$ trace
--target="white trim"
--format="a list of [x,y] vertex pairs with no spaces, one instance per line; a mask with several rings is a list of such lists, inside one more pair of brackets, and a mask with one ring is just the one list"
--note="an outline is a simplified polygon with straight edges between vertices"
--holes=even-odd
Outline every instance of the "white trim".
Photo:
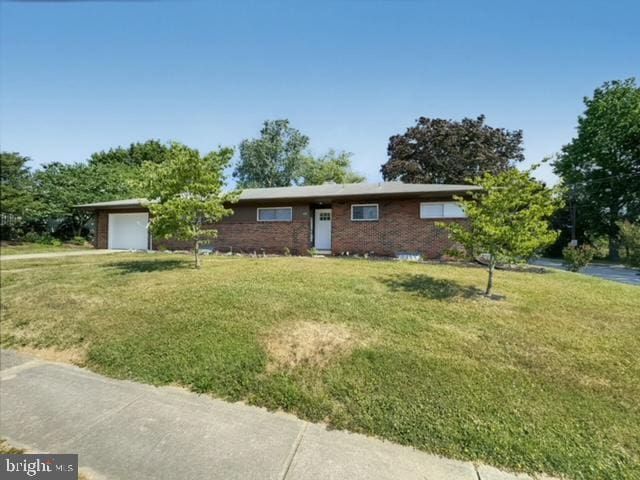
[[[368,204],[352,204],[351,207],[351,221],[378,221],[379,219],[379,204],[377,203],[372,203]],[[376,207],[376,210],[377,214],[375,220],[374,218],[360,219],[355,219],[353,216],[353,211],[354,207]]]
[[[332,219],[333,217],[331,208],[325,208],[321,209],[316,209],[314,212],[314,239],[313,243],[314,247],[320,252],[331,252],[332,244]],[[321,240],[328,240],[323,244],[318,246],[319,234],[318,236],[319,231],[318,226],[319,222],[329,222],[328,231],[326,230],[323,231],[324,234]],[[329,213],[329,220],[320,220],[320,216],[324,213]]]
[[[293,220],[293,216],[292,207],[289,207],[284,206],[280,207],[257,207],[256,220],[259,222],[290,222]],[[285,220],[279,219],[268,220],[264,220],[260,219],[260,211],[263,210],[276,210],[278,209],[288,209],[290,212],[290,218]]]
[[[452,201],[445,201],[441,202],[420,202],[420,208],[419,215],[420,219],[427,219],[450,218],[466,218],[466,215],[463,210],[462,213],[458,215],[445,215],[444,213],[446,205],[454,205],[462,210],[461,206],[458,202]],[[423,205],[442,205],[442,216],[423,216]]]

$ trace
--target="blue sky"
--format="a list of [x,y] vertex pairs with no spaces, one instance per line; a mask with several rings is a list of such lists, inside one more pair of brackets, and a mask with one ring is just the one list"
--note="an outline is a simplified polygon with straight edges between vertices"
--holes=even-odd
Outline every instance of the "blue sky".
[[[527,164],[554,153],[572,137],[583,99],[605,80],[640,77],[640,1],[498,1],[492,2],[368,1],[364,0],[291,2],[266,0],[225,2],[3,2],[0,6],[0,142],[2,149],[31,156],[34,166],[52,161],[72,162],[85,160],[92,152],[151,138],[182,141],[205,152],[220,145],[235,146],[244,138],[257,136],[264,119],[286,118],[311,138],[311,150],[319,154],[331,148],[353,152],[354,167],[372,181],[380,181],[379,166],[386,161],[388,136],[405,131],[420,115],[458,119],[485,113],[489,125],[524,130]],[[554,182],[549,167],[540,170],[539,177]]]

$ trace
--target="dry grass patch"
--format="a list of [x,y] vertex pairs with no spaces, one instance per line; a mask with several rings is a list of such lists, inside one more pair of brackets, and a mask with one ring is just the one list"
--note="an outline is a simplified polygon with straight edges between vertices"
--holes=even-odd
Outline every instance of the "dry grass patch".
[[[22,454],[26,454],[37,453],[37,452],[14,447],[8,443],[5,439],[0,439],[0,454],[15,455]],[[81,468],[78,476],[78,480],[98,480],[102,478],[89,470],[85,468]]]
[[266,337],[265,346],[270,358],[267,370],[271,372],[284,369],[290,369],[300,366],[309,366],[322,367],[327,365],[332,359],[350,352],[357,346],[364,343],[356,333],[343,325],[302,321],[291,325],[280,326]]
[[42,360],[71,364],[79,366],[84,366],[86,362],[86,350],[82,348],[70,348],[62,350],[51,348],[35,348],[27,346],[18,347],[18,351]]

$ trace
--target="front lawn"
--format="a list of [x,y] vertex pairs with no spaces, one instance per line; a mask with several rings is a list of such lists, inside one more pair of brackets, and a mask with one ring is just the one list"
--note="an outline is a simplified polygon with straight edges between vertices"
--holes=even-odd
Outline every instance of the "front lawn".
[[42,253],[59,252],[77,250],[93,249],[92,245],[88,244],[83,245],[79,245],[72,243],[65,243],[60,245],[56,245],[33,243],[24,242],[18,243],[12,243],[2,242],[0,245],[0,256],[6,256],[19,254]]
[[174,255],[124,254],[13,262],[2,270],[2,345],[6,347],[36,347],[64,358],[81,359],[91,369],[113,376],[160,384],[183,384],[201,392],[292,412],[304,418],[374,435],[450,457],[480,461],[513,470],[562,474],[574,479],[628,479],[640,477],[640,288],[564,272],[545,273],[496,272],[496,292],[507,297],[500,302],[479,297],[475,289],[485,286],[486,272],[472,267],[318,258],[256,258],[209,257],[200,271],[191,269],[191,258]]

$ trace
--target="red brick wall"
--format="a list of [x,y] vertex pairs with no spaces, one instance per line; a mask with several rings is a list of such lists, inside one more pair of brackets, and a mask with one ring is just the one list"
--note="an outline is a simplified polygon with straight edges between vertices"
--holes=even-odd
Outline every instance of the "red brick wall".
[[[372,252],[377,255],[393,256],[399,252],[418,252],[427,258],[438,258],[453,245],[446,232],[435,225],[437,220],[420,219],[420,199],[396,199],[367,202],[362,201],[354,202],[333,202],[332,207],[332,249],[335,254]],[[379,203],[379,221],[351,221],[351,207],[352,203]],[[442,219],[439,221],[462,221],[459,219]]]
[[[267,253],[273,253],[282,254],[287,247],[292,254],[305,254],[310,247],[311,228],[310,223],[310,209],[308,205],[285,205],[293,207],[292,222],[257,222],[257,207],[286,206],[274,204],[262,204],[258,205],[244,204],[232,206],[235,213],[216,225],[210,225],[218,231],[218,236],[211,240],[210,246],[222,252],[240,252],[249,253],[256,252],[260,254],[263,250]],[[191,247],[183,242],[162,240],[153,240],[153,247],[157,248],[163,246],[169,248],[186,249]]]
[[[447,232],[435,226],[436,220],[419,219],[421,199],[367,200],[332,202],[332,250],[334,254],[350,253],[355,254],[372,253],[378,255],[394,256],[399,252],[418,252],[427,258],[439,258],[452,244]],[[233,206],[235,213],[214,227],[218,230],[218,237],[212,240],[211,246],[223,252],[233,251],[249,253],[253,252],[282,253],[286,247],[294,254],[305,254],[312,245],[310,220],[314,213],[308,204],[293,205],[293,222],[256,222],[256,205],[245,204]],[[355,203],[379,203],[379,221],[351,222],[351,206]],[[108,231],[108,214],[125,211],[104,210],[98,213],[97,219],[96,248],[107,248]],[[153,239],[153,249],[163,246],[175,249],[188,249],[191,245],[180,242]],[[442,219],[442,221],[465,221],[458,219]],[[142,209],[133,209],[126,212],[145,211]]]

